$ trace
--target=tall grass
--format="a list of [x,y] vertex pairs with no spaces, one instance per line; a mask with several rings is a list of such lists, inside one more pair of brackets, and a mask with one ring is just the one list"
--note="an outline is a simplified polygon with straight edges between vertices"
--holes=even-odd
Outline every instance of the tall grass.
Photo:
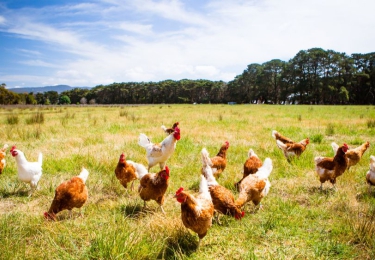
[[44,123],[44,114],[42,112],[38,111],[38,112],[33,114],[28,118],[26,118],[26,124],[40,124]]
[[375,119],[369,119],[367,122],[368,129],[369,128],[375,128]]
[[19,123],[19,119],[18,115],[13,114],[9,114],[11,115],[8,115],[6,120],[9,125],[15,125]]
[[[117,106],[93,106],[61,107],[43,110],[43,120],[30,123],[25,122],[35,115],[35,111],[20,107],[19,121],[17,125],[5,124],[0,134],[2,142],[17,145],[29,161],[36,161],[39,152],[43,152],[43,175],[39,183],[39,188],[30,199],[27,194],[29,187],[18,180],[15,159],[7,153],[6,157],[7,165],[0,177],[0,259],[7,259],[257,259],[373,259],[375,250],[374,215],[375,192],[369,193],[365,179],[369,166],[369,156],[375,154],[375,141],[374,128],[368,126],[366,118],[375,118],[375,110],[360,106],[281,106],[259,105],[153,105],[147,106],[128,106],[124,109]],[[270,177],[271,185],[270,193],[262,200],[263,210],[256,210],[250,203],[246,208],[245,217],[240,221],[222,215],[220,225],[215,221],[197,251],[198,236],[183,226],[180,216],[180,205],[172,196],[181,185],[193,195],[198,192],[201,163],[200,152],[204,146],[213,157],[225,140],[230,142],[227,158],[227,167],[218,181],[238,196],[233,184],[240,179],[249,148],[253,149],[262,160],[269,156],[273,161],[274,168]],[[170,125],[180,121],[181,139],[177,142],[176,151],[167,162],[171,172],[170,183],[166,196],[163,215],[154,201],[148,202],[147,209],[143,209],[143,202],[135,190],[125,191],[113,174],[120,154],[124,151],[127,159],[147,165],[145,150],[138,145],[138,135],[143,132],[155,143],[161,142],[166,136],[160,128],[161,124]],[[332,156],[331,142],[347,143],[351,148],[369,140],[370,146],[359,163],[337,179],[336,190],[332,189],[330,183],[325,183],[323,191],[319,189],[320,183],[314,171],[314,156]],[[87,182],[90,197],[82,209],[83,218],[74,209],[72,219],[67,211],[59,213],[57,222],[48,222],[43,219],[43,212],[48,209],[53,198],[55,188],[62,182],[78,174],[83,165],[91,172]],[[297,142],[309,136],[311,142],[299,159],[287,161],[271,136],[271,130],[276,130]],[[0,111],[3,122],[7,122],[9,111]],[[159,171],[156,165],[151,171]]]

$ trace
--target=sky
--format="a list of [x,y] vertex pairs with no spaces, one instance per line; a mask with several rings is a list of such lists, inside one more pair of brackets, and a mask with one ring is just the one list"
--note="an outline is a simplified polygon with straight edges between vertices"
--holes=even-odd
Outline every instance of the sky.
[[74,87],[83,86],[93,87],[101,84],[105,85],[117,82],[141,82],[188,79],[201,79],[231,81],[238,75],[242,74],[249,64],[256,63],[262,64],[273,59],[290,60],[300,51],[316,47],[348,54],[375,52],[375,1],[371,0],[187,0],[101,0],[92,1],[72,0],[0,0],[0,84],[5,83],[7,88],[52,86],[62,84]]

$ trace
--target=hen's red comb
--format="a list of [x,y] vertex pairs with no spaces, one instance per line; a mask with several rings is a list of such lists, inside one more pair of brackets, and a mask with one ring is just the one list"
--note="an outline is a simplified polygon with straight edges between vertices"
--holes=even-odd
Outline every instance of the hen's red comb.
[[168,175],[169,175],[169,170],[168,166],[165,166],[165,170]]
[[182,194],[181,193],[184,189],[185,188],[181,187],[176,191],[176,195]]
[[11,152],[16,149],[16,146],[12,146],[12,148],[10,149],[10,153]]

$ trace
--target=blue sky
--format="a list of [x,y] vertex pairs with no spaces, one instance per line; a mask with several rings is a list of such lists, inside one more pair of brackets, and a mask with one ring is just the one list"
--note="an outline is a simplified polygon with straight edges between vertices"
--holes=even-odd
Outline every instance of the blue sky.
[[375,52],[375,14],[375,1],[367,0],[231,0],[99,0],[95,1],[67,0],[30,0],[26,1],[1,0],[0,5],[0,83],[5,83],[8,88],[17,87],[37,87],[64,84],[72,86],[93,86],[116,82],[176,80],[185,79],[204,79],[229,81],[244,71],[249,64],[266,62],[272,59],[279,59],[287,61],[295,56],[298,51],[315,47],[348,53],[346,54]]

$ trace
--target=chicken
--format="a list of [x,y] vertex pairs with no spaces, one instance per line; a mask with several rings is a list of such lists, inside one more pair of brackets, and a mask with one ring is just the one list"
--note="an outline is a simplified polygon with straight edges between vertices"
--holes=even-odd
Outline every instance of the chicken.
[[161,211],[165,214],[163,207],[164,202],[165,198],[165,193],[168,187],[170,174],[169,168],[166,165],[165,168],[156,174],[154,173],[148,173],[140,177],[140,184],[138,190],[139,194],[141,198],[144,202],[144,208],[146,208],[146,201],[154,200],[160,205]]
[[134,162],[130,160],[126,160],[123,152],[120,156],[119,161],[115,169],[115,173],[116,177],[124,188],[127,189],[127,185],[130,181],[131,183],[131,190],[133,190],[134,181],[139,178],[139,175],[144,175],[148,173],[146,167],[141,164],[137,163]]
[[240,219],[244,216],[244,212],[243,212],[235,205],[235,201],[234,196],[231,191],[222,186],[218,184],[213,174],[212,169],[210,165],[210,159],[208,151],[204,147],[201,152],[204,176],[206,177],[209,190],[214,206],[215,212],[217,212],[217,220],[220,225],[219,214],[229,215],[236,218],[236,219]]
[[[225,170],[227,162],[227,158],[226,158],[228,147],[229,149],[229,143],[227,140],[221,147],[217,155],[211,158],[211,167],[215,178],[219,178],[222,172]],[[202,172],[203,174],[203,170],[202,168]]]
[[244,178],[241,183],[239,188],[240,192],[238,198],[235,203],[237,207],[241,208],[248,202],[252,201],[255,206],[259,206],[259,208],[262,208],[261,201],[269,192],[271,185],[269,180],[269,176],[273,170],[273,166],[271,158],[266,158],[262,166],[258,170],[255,174],[251,174]]
[[[345,154],[345,155],[348,159],[348,164],[347,169],[349,170],[350,168],[358,163],[362,157],[364,153],[369,147],[370,145],[368,141],[367,141],[360,146],[352,149],[348,149],[348,150]],[[334,142],[332,142],[331,145],[334,152],[335,155],[339,146]]]
[[141,133],[139,137],[139,145],[146,149],[146,155],[148,162],[148,172],[154,166],[159,163],[160,169],[164,169],[165,163],[173,153],[175,150],[177,141],[180,140],[180,130],[177,126],[172,134],[168,135],[160,144],[153,144],[150,140],[145,134]]
[[286,143],[294,143],[294,141],[282,135],[278,132],[275,130],[272,131],[272,136],[276,141],[278,140],[285,144]]
[[42,157],[43,159],[42,153],[39,153],[38,160],[37,162],[28,162],[23,152],[17,149],[16,150],[16,146],[13,146],[10,151],[10,152],[15,159],[16,161],[18,173],[18,178],[22,181],[30,184],[31,190],[29,191],[29,195],[30,197],[37,188],[38,183],[42,175]]
[[309,143],[309,138],[304,139],[299,142],[295,142],[287,137],[283,136],[275,130],[272,131],[272,136],[276,141],[278,148],[282,150],[285,157],[289,162],[293,157],[297,157],[297,158],[305,151],[306,147]]
[[236,189],[239,190],[239,186],[243,179],[249,175],[252,174],[256,173],[258,170],[263,164],[262,162],[257,155],[253,150],[254,149],[249,149],[248,153],[248,157],[244,164],[243,176],[241,180],[235,184]]
[[338,148],[336,153],[334,157],[315,157],[314,162],[315,160],[315,168],[320,180],[321,184],[320,188],[322,191],[323,182],[330,181],[335,188],[336,178],[340,176],[344,173],[346,169],[348,164],[348,160],[345,155],[348,149],[346,142],[340,147]]
[[369,185],[368,190],[369,194],[371,191],[371,186],[375,186],[375,156],[371,155],[370,158],[370,168],[366,175],[366,180]]
[[168,135],[174,132],[175,128],[178,127],[179,123],[180,122],[175,122],[171,128],[166,128],[163,124],[161,127],[166,134]]
[[305,150],[307,145],[309,144],[309,138],[306,138],[297,143],[283,143],[283,142],[279,140],[275,141],[277,142],[277,146],[283,151],[285,157],[289,162],[291,158],[296,157],[298,158]]
[[56,188],[54,198],[48,211],[44,213],[44,217],[48,220],[52,220],[56,221],[56,214],[64,210],[68,209],[71,217],[73,208],[77,208],[81,211],[81,208],[87,200],[88,196],[88,191],[85,183],[88,177],[89,173],[83,166],[79,175],[74,177],[69,180],[62,183]]
[[176,192],[174,196],[181,205],[181,218],[184,225],[187,228],[198,234],[199,239],[198,246],[198,250],[201,243],[201,241],[206,235],[209,229],[212,225],[212,220],[214,212],[214,207],[205,177],[201,175],[199,190],[199,194],[195,197],[185,191],[183,187],[180,187]]
[[0,173],[1,175],[6,165],[6,160],[5,158],[6,154],[6,150],[8,147],[7,143],[6,145],[5,143],[2,149],[0,149]]

